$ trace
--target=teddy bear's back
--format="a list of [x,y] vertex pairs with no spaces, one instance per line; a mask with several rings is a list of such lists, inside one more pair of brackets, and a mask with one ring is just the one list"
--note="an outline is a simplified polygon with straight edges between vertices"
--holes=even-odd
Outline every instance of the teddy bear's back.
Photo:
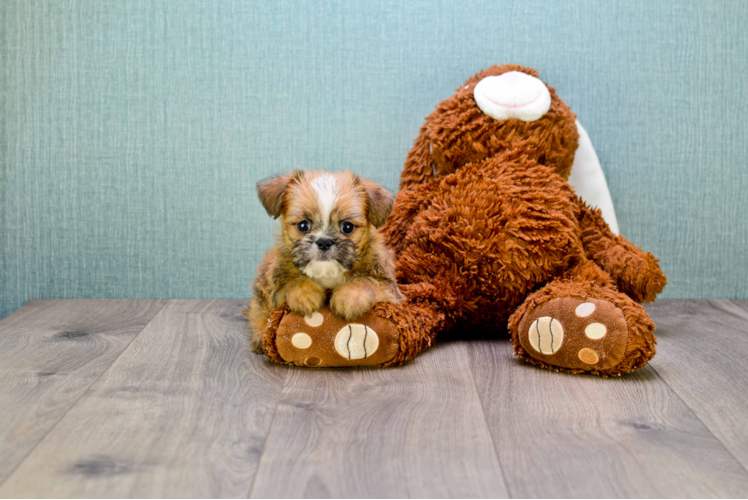
[[503,325],[511,312],[531,291],[563,271],[584,254],[578,221],[578,208],[573,191],[562,177],[518,151],[510,151],[491,159],[466,165],[457,172],[418,187],[410,194],[421,198],[420,204],[404,234],[399,234],[397,262],[398,281],[404,284],[425,281],[442,284],[444,293],[455,297],[455,309],[487,312],[471,318],[476,322],[484,322],[489,319]]

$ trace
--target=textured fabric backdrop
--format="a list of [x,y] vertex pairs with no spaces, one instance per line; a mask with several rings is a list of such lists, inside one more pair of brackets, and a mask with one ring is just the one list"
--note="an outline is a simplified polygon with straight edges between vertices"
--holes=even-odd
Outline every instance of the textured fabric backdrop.
[[748,170],[747,1],[620,1],[415,1],[275,2],[225,1],[5,0],[0,3],[0,261],[0,318],[35,297],[245,297],[263,250],[270,245],[274,226],[255,198],[254,185],[260,178],[295,167],[355,170],[395,189],[402,163],[425,115],[471,74],[494,63],[517,62],[538,69],[576,113],[592,138],[609,181],[623,235],[659,256],[670,281],[663,297],[748,297]]

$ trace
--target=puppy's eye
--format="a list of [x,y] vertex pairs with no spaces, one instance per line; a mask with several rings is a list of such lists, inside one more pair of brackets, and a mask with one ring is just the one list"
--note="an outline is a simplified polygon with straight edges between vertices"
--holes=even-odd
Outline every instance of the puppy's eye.
[[346,235],[348,235],[352,234],[355,228],[354,224],[350,222],[346,221],[340,223],[340,228],[342,233]]
[[297,230],[301,233],[307,233],[311,228],[311,224],[308,220],[304,220],[296,224]]

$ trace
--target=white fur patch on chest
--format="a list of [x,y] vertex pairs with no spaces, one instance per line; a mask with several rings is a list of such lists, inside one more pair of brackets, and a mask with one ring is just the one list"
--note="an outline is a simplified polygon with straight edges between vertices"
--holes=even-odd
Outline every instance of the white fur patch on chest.
[[333,175],[327,174],[322,174],[312,180],[311,185],[316,192],[318,197],[322,220],[326,228],[329,223],[331,213],[339,196],[339,187],[336,179]]
[[301,269],[304,274],[318,283],[326,289],[334,289],[343,284],[346,280],[345,275],[346,269],[339,263],[335,261],[313,261]]

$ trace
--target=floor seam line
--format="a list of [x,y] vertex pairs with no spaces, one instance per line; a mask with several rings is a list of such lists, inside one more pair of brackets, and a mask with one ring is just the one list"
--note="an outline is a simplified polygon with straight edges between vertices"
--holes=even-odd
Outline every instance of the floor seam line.
[[17,470],[39,446],[57,426],[77,405],[90,389],[94,385],[99,381],[104,374],[108,372],[115,363],[130,346],[135,339],[148,327],[167,305],[171,301],[167,299],[166,301],[151,318],[112,361],[110,365],[96,377],[75,401],[61,416],[54,424],[39,440],[16,465],[0,483],[0,490],[10,478],[14,475]]
[[502,463],[497,450],[494,435],[488,421],[483,401],[478,390],[474,372],[470,358],[469,352],[471,347],[466,346],[466,348],[468,359],[468,365],[471,375],[474,387],[475,393],[479,402],[485,425],[491,438],[492,448],[496,457],[502,476],[503,481],[509,498],[514,498],[511,492]]
[[252,479],[249,490],[245,498],[251,498],[251,497],[264,455],[267,443],[271,433],[277,412],[278,406],[280,405],[288,380],[290,376],[291,370],[288,370],[285,374],[282,387],[274,408],[265,438],[255,472]]
[[673,393],[693,415],[715,439],[720,444],[730,457],[732,457],[741,469],[748,475],[748,470],[724,443],[700,417],[694,410],[681,396],[662,376],[654,365],[651,365],[652,369],[657,376]]

